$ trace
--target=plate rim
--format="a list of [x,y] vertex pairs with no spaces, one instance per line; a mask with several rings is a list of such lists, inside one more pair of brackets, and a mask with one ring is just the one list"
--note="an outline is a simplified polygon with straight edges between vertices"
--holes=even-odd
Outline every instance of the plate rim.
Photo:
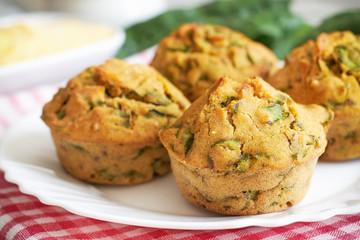
[[[147,227],[167,229],[192,230],[221,230],[255,226],[266,227],[279,227],[298,222],[311,222],[324,220],[340,214],[357,214],[360,210],[360,204],[346,208],[337,208],[325,210],[314,215],[302,214],[293,215],[287,214],[291,217],[285,217],[276,218],[277,214],[286,213],[286,211],[250,216],[233,216],[219,215],[219,217],[188,217],[176,216],[176,218],[184,218],[185,221],[168,221],[156,219],[139,219],[138,217],[120,216],[113,217],[107,213],[92,213],[87,210],[73,208],[66,204],[59,203],[51,197],[50,198],[43,194],[38,194],[36,190],[30,188],[10,171],[7,162],[18,164],[20,163],[7,158],[5,147],[7,143],[17,128],[33,118],[37,117],[37,121],[41,121],[40,116],[41,115],[39,110],[29,114],[19,121],[11,126],[5,134],[0,149],[0,167],[4,172],[7,181],[18,185],[20,192],[34,196],[41,202],[48,205],[58,206],[72,213],[82,216],[91,218],[115,223],[126,224],[143,227]],[[157,213],[154,215],[172,215],[170,214],[161,214]],[[220,220],[222,221],[211,221],[211,219]],[[189,221],[189,218],[196,220]],[[205,219],[210,221],[200,221]],[[146,209],[145,212],[151,212]],[[84,183],[93,186],[92,184]],[[256,223],[260,221],[262,223]]]

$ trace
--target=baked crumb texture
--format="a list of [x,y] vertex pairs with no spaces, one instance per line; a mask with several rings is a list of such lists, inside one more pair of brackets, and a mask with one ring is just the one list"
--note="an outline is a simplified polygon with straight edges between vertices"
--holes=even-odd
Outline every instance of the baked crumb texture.
[[160,42],[154,58],[151,65],[177,86],[185,95],[190,101],[194,101],[200,96],[215,82],[225,75],[238,79],[257,75],[265,79],[277,70],[278,60],[271,50],[263,45],[248,38],[240,32],[233,31],[226,27],[214,25],[195,23],[183,24]]
[[311,40],[299,47],[293,50],[285,62],[285,67],[269,78],[268,82],[276,88],[288,93],[296,102],[307,104],[313,103],[322,105],[332,109],[335,113],[335,118],[329,129],[327,136],[328,141],[328,145],[325,152],[320,159],[331,161],[341,161],[360,157],[360,50],[360,36],[355,35],[349,31],[340,32],[324,33],[319,35],[315,41]]
[[150,67],[139,65],[131,65],[121,60],[111,59],[102,65],[89,68],[74,78],[70,80],[65,88],[61,88],[51,101],[44,106],[42,117],[43,121],[48,125],[55,143],[58,156],[66,171],[75,177],[90,182],[112,184],[130,184],[148,181],[156,175],[166,175],[170,170],[169,158],[158,137],[158,131],[172,124],[190,104],[180,91],[156,71]]
[[224,77],[210,88],[207,93],[194,102],[191,106],[173,126],[160,132],[160,138],[170,155],[172,170],[178,185],[184,197],[194,204],[202,208],[219,213],[231,215],[252,215],[279,211],[287,208],[299,202],[307,192],[318,157],[324,152],[327,143],[325,130],[333,118],[333,113],[322,106],[316,105],[310,105],[306,106],[295,103],[288,95],[276,90],[260,78],[249,78],[242,81],[235,81],[228,77]]

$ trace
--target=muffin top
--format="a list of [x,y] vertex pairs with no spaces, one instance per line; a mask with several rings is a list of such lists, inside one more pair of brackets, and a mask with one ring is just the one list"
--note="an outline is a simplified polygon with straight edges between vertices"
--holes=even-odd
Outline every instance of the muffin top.
[[310,105],[306,106],[295,103],[288,95],[276,90],[260,78],[249,78],[243,81],[236,81],[224,76],[208,92],[193,103],[176,122],[173,126],[160,132],[160,139],[170,153],[174,155],[188,166],[195,168],[207,168],[219,171],[254,172],[266,169],[285,169],[295,165],[302,164],[320,156],[324,151],[327,144],[325,130],[333,117],[333,113],[325,108],[318,105]]
[[226,74],[236,79],[257,75],[263,78],[266,78],[277,69],[278,61],[273,52],[263,45],[250,39],[241,33],[222,26],[197,23],[188,23],[182,25],[161,41],[151,65],[153,66],[183,91],[188,98],[193,101],[201,95],[215,82]]
[[343,111],[350,112],[356,108],[358,113],[360,104],[360,36],[355,35],[349,31],[342,32],[322,33],[317,37],[316,41],[310,40],[305,44],[293,50],[290,55],[286,60],[284,68],[280,70],[267,81],[275,87],[286,92],[293,97],[295,101],[306,104],[313,103],[321,104],[330,108],[336,112]]
[[110,59],[105,64],[88,68],[77,76],[70,80],[65,88],[61,88],[51,101],[44,106],[42,117],[43,121],[51,128],[52,132],[64,138],[88,142],[99,142],[137,143],[158,141],[158,131],[174,122],[189,105],[188,101],[177,88],[151,67],[135,64],[131,65],[122,60]]

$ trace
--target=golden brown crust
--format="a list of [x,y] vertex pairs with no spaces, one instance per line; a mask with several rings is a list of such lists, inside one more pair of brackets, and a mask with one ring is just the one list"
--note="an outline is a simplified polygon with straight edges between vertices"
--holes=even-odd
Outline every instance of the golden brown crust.
[[190,201],[199,206],[219,213],[235,215],[243,215],[264,213],[282,210],[300,201],[306,193],[318,157],[324,152],[326,144],[325,129],[332,119],[332,112],[318,105],[303,106],[295,103],[288,95],[276,90],[259,78],[253,78],[238,82],[226,77],[221,79],[204,95],[194,102],[178,121],[170,128],[160,131],[160,138],[169,153],[173,172],[182,194]]
[[[191,106],[173,126],[165,130],[160,131],[160,138],[169,153],[175,178],[184,196],[197,205],[216,212],[236,215],[266,213],[283,209],[298,202],[305,194],[311,178],[313,169],[319,156],[323,153],[327,143],[325,131],[333,116],[332,112],[318,105],[311,105],[307,106],[296,104],[288,95],[276,90],[259,78],[253,78],[238,82],[226,77],[221,79],[204,95],[194,102]],[[285,188],[291,189],[291,194],[279,193]],[[259,196],[249,200],[249,191]],[[272,196],[269,200],[262,196]]]
[[244,173],[240,174],[235,172],[228,173],[211,171],[208,169],[190,169],[183,163],[170,155],[172,160],[171,163],[173,174],[180,189],[184,197],[198,207],[206,209],[215,212],[228,215],[253,215],[280,211],[288,208],[300,202],[307,192],[317,160],[316,158],[304,164],[296,166],[283,170],[262,171],[253,173]]
[[154,141],[158,138],[157,134],[160,129],[172,122],[189,106],[188,100],[168,81],[151,67],[139,65],[131,65],[122,60],[110,59],[105,64],[95,67],[91,67],[69,81],[66,88],[60,89],[52,101],[45,105],[42,118],[49,127],[59,135],[70,139],[82,141],[93,141],[127,143],[134,143]]
[[157,175],[161,176],[170,172],[169,157],[160,142],[150,143],[126,144],[76,141],[63,138],[56,135],[53,131],[52,136],[54,141],[59,159],[65,170],[71,175],[81,180],[94,183],[109,184],[133,184],[148,181]]
[[285,67],[269,78],[268,82],[276,88],[286,92],[296,101],[300,103],[307,104],[315,103],[323,105],[332,109],[335,113],[335,118],[330,128],[327,136],[329,144],[324,155],[319,159],[334,161],[340,161],[355,158],[360,156],[360,49],[360,37],[348,31],[343,32],[323,33],[318,36],[315,42],[311,40],[297,49],[293,50],[285,62]]
[[206,24],[191,23],[182,25],[161,41],[151,64],[154,67],[176,85],[192,102],[203,94],[212,84],[225,75],[231,76],[235,79],[240,79],[246,76],[252,76],[257,75],[265,79],[276,70],[278,65],[278,61],[275,55],[267,48],[263,45],[248,38],[240,32],[237,32],[225,27]]
[[[158,137],[158,131],[173,123],[189,105],[188,101],[179,90],[158,73],[150,67],[138,65],[131,65],[121,60],[111,59],[102,65],[89,68],[74,78],[70,80],[66,87],[59,90],[52,100],[44,106],[42,118],[49,127],[56,145],[59,158],[66,170],[74,176],[83,180],[101,183],[125,184],[146,181],[152,178],[155,173],[161,175],[170,171],[168,159]],[[133,156],[142,155],[144,151],[149,152],[151,148],[152,154],[132,161]],[[140,172],[127,179],[122,172]],[[106,172],[107,178],[97,172]],[[166,171],[161,170],[167,164]],[[122,152],[128,152],[124,156]],[[106,151],[106,155],[101,154]]]

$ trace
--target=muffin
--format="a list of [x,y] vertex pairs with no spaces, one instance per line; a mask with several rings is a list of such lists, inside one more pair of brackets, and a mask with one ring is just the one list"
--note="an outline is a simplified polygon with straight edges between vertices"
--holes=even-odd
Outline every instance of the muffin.
[[265,79],[275,71],[277,71],[278,61],[273,52],[263,45],[248,38],[240,32],[233,31],[226,27],[206,24],[194,23],[183,24],[160,42],[154,58],[151,63],[151,65],[177,86],[185,95],[190,101],[194,101],[200,96],[215,82],[225,75],[229,75],[235,79],[243,79],[245,75],[248,77],[257,75]]
[[65,170],[74,177],[89,182],[107,184],[133,184],[151,180],[154,176],[167,174],[170,170],[169,158],[158,137],[158,131],[172,124],[184,111],[189,106],[189,102],[177,88],[151,67],[139,65],[131,65],[121,60],[112,59],[99,66],[90,67],[69,81],[65,88],[61,88],[51,101],[44,106],[42,118],[50,129],[55,144],[58,157]]
[[295,103],[288,95],[276,90],[259,78],[250,78],[243,81],[236,81],[226,77],[221,79],[204,95],[195,101],[176,122],[172,127],[160,131],[160,138],[170,156],[172,170],[177,183],[184,197],[197,206],[214,212],[231,215],[249,215],[276,212],[287,208],[299,202],[307,192],[318,157],[324,152],[327,143],[325,130],[332,119],[332,112],[319,105],[310,105],[306,106]]
[[285,67],[272,76],[268,81],[272,85],[276,88],[286,92],[297,102],[305,104],[309,104],[314,103],[323,105],[331,109],[335,112],[335,118],[328,132],[327,137],[329,143],[321,159],[332,161],[341,161],[360,157],[360,51],[360,37],[348,31],[342,32],[322,33],[317,38],[315,42],[311,40],[299,47],[293,50],[285,62]]

